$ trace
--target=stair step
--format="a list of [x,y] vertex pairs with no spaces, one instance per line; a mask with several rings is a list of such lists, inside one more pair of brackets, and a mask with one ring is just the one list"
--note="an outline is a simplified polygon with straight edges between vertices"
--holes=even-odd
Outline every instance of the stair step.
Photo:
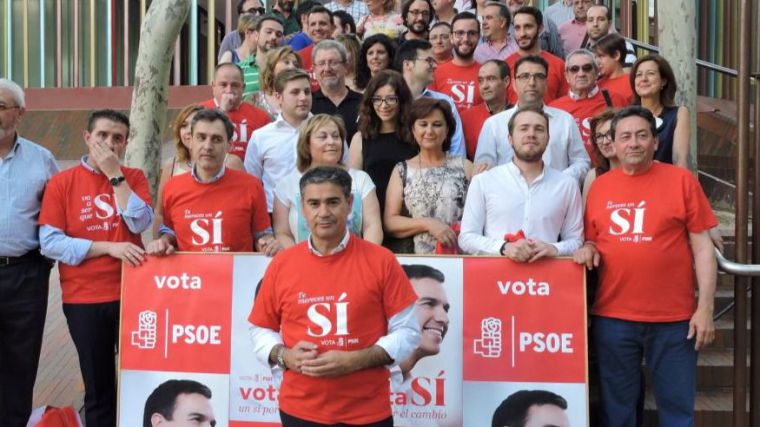
[[[702,391],[698,391],[695,405],[696,413],[694,427],[702,427],[728,426],[733,424],[733,393],[731,389],[725,388]],[[645,399],[645,407],[643,425],[645,427],[655,427],[659,426],[657,419],[656,405],[653,394],[648,393]],[[749,408],[749,396],[746,407]]]
[[[725,316],[715,321],[715,327],[716,333],[715,340],[708,349],[719,349],[732,348],[734,344],[734,319],[731,317],[728,318]],[[751,322],[747,320],[748,338],[749,340],[749,331],[751,328]]]

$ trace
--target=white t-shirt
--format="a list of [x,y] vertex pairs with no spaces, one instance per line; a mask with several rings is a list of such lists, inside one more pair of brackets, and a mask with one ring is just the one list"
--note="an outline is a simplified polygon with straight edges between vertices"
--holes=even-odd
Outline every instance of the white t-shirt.
[[[289,220],[290,230],[296,243],[306,240],[309,235],[309,228],[302,212],[299,182],[302,175],[298,170],[294,170],[283,178],[277,185],[273,196],[289,209]],[[352,193],[354,197],[352,211],[347,223],[349,230],[358,236],[362,236],[362,201],[376,188],[368,174],[361,170],[349,169],[348,172],[352,179]]]

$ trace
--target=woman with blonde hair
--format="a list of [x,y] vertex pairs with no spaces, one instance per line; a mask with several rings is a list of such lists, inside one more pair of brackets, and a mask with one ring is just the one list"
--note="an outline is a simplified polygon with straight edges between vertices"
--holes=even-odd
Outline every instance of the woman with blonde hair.
[[[174,119],[172,126],[173,137],[176,154],[164,163],[161,171],[155,207],[155,217],[153,227],[153,235],[158,237],[158,229],[163,221],[162,208],[162,197],[164,185],[171,177],[189,172],[192,168],[192,161],[189,147],[192,137],[191,127],[193,118],[197,112],[205,108],[197,104],[192,104],[183,108]],[[232,155],[227,155],[225,161],[225,167],[236,170],[245,171],[242,160],[238,156]]]
[[345,77],[346,86],[347,86],[352,90],[359,93],[364,91],[357,86],[357,77],[358,61],[361,50],[361,43],[354,34],[340,34],[334,39],[345,47],[348,54],[346,65],[347,73]]
[[275,92],[274,81],[276,74],[285,69],[303,69],[303,64],[301,59],[291,47],[287,46],[283,46],[269,52],[263,69],[261,70],[260,79],[261,90],[255,93],[251,96],[250,101],[253,105],[263,110],[274,120],[280,114],[280,108],[278,103],[275,99]]
[[[317,114],[306,121],[300,131],[296,149],[297,155],[296,169],[278,183],[274,192],[273,221],[275,237],[285,249],[307,239],[309,235],[307,222],[303,215],[301,206],[302,202],[299,184],[300,178],[306,170],[319,166],[331,166],[346,167],[342,164],[344,144],[346,133],[341,117],[324,114]],[[369,176],[364,171],[346,168],[352,179],[352,190],[353,200],[351,213],[347,223],[350,231],[360,237],[377,244],[382,242],[383,236],[379,204],[375,190],[375,186]]]
[[254,33],[258,17],[250,14],[245,14],[239,18],[237,30],[240,35],[241,43],[237,49],[225,51],[220,58],[219,63],[231,63],[236,64],[247,59],[250,55],[255,54],[257,47],[257,41]]

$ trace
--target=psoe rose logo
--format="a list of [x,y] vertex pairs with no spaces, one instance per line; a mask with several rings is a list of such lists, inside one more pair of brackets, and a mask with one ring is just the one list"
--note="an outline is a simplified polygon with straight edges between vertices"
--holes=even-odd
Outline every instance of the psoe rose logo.
[[485,358],[497,358],[501,356],[502,346],[502,323],[500,319],[492,317],[482,319],[481,324],[481,338],[475,339],[473,343],[473,350],[474,354],[479,355]]
[[147,310],[146,311],[140,312],[138,316],[138,329],[131,334],[131,343],[132,345],[141,349],[154,349],[156,343],[157,313]]

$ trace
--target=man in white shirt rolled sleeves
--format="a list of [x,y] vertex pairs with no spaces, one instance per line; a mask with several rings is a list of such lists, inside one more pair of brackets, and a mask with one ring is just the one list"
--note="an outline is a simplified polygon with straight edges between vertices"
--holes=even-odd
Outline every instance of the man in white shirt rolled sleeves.
[[549,140],[548,147],[543,155],[544,164],[574,178],[578,184],[582,183],[590,166],[590,159],[584,147],[582,137],[573,117],[567,112],[543,105],[543,98],[547,85],[548,63],[540,56],[525,56],[516,61],[514,73],[514,84],[518,99],[517,106],[492,116],[485,121],[479,137],[474,159],[476,173],[495,166],[509,163],[513,157],[512,145],[507,143],[507,125],[513,115],[520,108],[540,108],[549,119]]
[[546,257],[571,255],[582,244],[583,228],[582,202],[578,184],[575,179],[550,167],[542,158],[549,142],[550,132],[550,118],[542,109],[535,107],[524,107],[515,111],[508,121],[509,143],[515,155],[509,162],[473,177],[466,200],[458,243],[464,252],[472,254],[502,255],[518,262],[531,262]]

